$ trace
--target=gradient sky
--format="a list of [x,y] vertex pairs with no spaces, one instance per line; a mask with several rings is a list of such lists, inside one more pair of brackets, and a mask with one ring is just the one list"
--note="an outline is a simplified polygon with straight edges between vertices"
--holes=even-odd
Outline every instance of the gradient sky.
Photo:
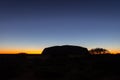
[[0,0],[0,52],[21,52],[19,51],[26,52],[30,53],[28,52],[38,53],[43,49],[46,47],[50,46],[59,45],[68,45],[66,44],[72,45],[76,45],[86,47],[89,49],[99,47],[105,48],[114,51],[120,52],[120,1],[118,0]]

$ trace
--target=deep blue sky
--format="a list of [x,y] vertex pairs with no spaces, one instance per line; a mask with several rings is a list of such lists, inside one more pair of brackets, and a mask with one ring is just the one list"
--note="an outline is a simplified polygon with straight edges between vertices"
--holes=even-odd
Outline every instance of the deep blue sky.
[[115,49],[119,51],[120,53],[120,1],[118,0],[0,0],[0,49],[21,49],[19,50],[26,49],[35,49],[37,50],[42,49],[49,46],[68,44],[73,45],[77,45],[89,48],[102,47],[108,49]]

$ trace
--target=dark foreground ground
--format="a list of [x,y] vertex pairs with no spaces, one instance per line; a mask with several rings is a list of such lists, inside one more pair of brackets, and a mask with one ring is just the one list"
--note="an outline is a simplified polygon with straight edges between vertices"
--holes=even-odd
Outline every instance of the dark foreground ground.
[[15,55],[0,55],[0,80],[120,80],[120,55],[109,55],[111,54],[103,55],[90,55],[75,57],[51,57],[47,58],[43,57],[40,55],[25,55],[17,54]]

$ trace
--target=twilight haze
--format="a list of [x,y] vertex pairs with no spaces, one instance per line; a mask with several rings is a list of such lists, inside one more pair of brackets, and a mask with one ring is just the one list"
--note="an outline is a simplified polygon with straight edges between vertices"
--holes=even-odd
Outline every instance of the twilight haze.
[[14,53],[19,52],[36,53],[40,53],[45,47],[57,45],[68,45],[66,44],[72,45],[76,45],[86,47],[89,49],[93,48],[100,47],[107,49],[113,52],[113,51],[120,52],[120,1],[118,0],[0,0],[0,53]]

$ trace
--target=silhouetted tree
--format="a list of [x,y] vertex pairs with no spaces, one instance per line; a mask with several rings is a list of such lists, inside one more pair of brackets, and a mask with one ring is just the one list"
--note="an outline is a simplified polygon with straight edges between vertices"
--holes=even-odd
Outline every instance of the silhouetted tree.
[[108,54],[110,52],[106,49],[102,48],[94,48],[96,49],[91,49],[89,52],[92,54]]

